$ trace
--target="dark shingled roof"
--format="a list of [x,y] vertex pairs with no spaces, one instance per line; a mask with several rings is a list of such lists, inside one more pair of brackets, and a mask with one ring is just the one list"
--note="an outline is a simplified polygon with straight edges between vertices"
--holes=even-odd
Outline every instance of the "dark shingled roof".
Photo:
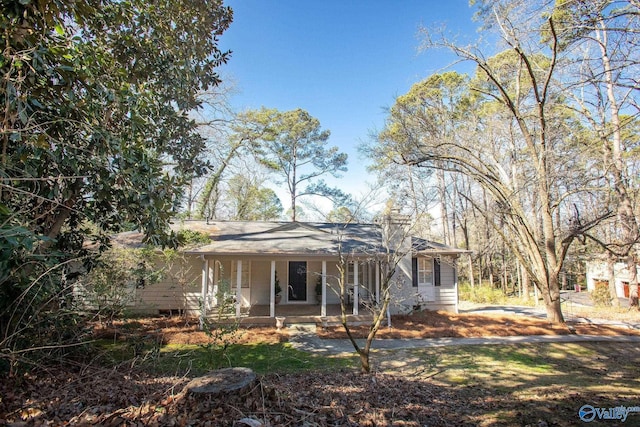
[[369,224],[341,224],[319,223],[283,222],[230,222],[212,222],[208,225],[215,228],[210,234],[213,241],[209,244],[185,251],[187,253],[212,254],[250,254],[291,255],[295,254],[304,255],[337,255],[339,243],[343,253],[362,253],[379,252],[382,239],[379,227]]
[[[382,229],[378,224],[348,224],[293,222],[231,221],[185,221],[173,225],[174,230],[185,229],[201,232],[210,236],[213,242],[183,250],[189,254],[246,255],[287,255],[326,256],[337,255],[339,243],[343,254],[363,255],[387,252],[383,246]],[[424,239],[413,237],[412,242],[414,252],[426,253],[455,254],[465,253],[466,251],[431,242]],[[113,243],[127,247],[142,247],[142,234],[138,232],[119,233],[113,239]]]

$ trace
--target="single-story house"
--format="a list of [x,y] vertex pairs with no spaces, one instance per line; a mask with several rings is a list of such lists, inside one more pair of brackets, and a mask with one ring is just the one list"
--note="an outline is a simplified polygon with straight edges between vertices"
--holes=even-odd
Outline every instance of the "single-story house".
[[[608,286],[609,277],[608,264],[604,256],[600,259],[594,258],[586,262],[586,272],[587,290],[591,292],[595,290],[597,286]],[[622,262],[616,262],[613,266],[613,271],[616,293],[619,298],[629,298],[629,284],[631,280],[631,275],[626,263]],[[636,267],[638,272],[638,277],[640,277],[640,267]]]
[[[221,304],[221,295],[231,303],[237,317],[247,313],[275,317],[278,309],[287,306],[289,314],[297,308],[308,313],[311,306],[315,316],[327,316],[327,308],[340,303],[338,280],[341,265],[345,266],[349,307],[356,316],[365,304],[379,302],[381,283],[392,259],[397,258],[390,308],[390,314],[407,312],[413,309],[439,309],[457,312],[458,292],[456,261],[460,255],[469,252],[407,235],[407,218],[395,213],[374,224],[348,224],[301,222],[225,221],[184,221],[174,226],[206,234],[210,241],[183,250],[184,262],[180,267],[180,277],[168,275],[158,283],[136,288],[129,310],[145,312],[183,311],[212,314]],[[139,246],[142,236],[135,231],[114,236],[114,244],[129,247]],[[278,288],[282,289],[281,295],[277,295]]]

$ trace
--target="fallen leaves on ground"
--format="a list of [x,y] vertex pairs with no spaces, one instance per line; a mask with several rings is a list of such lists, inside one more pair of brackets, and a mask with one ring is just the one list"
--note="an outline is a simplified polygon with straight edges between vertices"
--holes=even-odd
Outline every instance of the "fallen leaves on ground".
[[[617,326],[569,322],[565,325],[552,324],[545,320],[527,316],[515,315],[470,314],[463,313],[457,314],[444,311],[424,311],[408,315],[392,316],[391,327],[383,325],[375,336],[380,339],[403,339],[461,337],[506,336],[543,335],[566,335],[570,334],[611,336],[616,335],[640,335],[640,330]],[[318,328],[318,335],[322,338],[342,339],[347,337],[342,325]],[[369,330],[369,324],[349,326],[354,337],[365,338]]]
[[[449,387],[418,379],[379,373],[364,375],[351,371],[328,373],[319,372],[287,375],[268,375],[260,378],[249,392],[238,394],[230,393],[222,397],[196,397],[179,393],[189,378],[163,377],[157,378],[127,370],[123,371],[63,368],[56,373],[44,372],[6,381],[1,386],[0,418],[10,425],[80,425],[120,426],[125,425],[166,426],[200,425],[205,426],[255,425],[262,426],[377,426],[382,425],[405,426],[448,426],[505,425],[492,421],[483,425],[480,415],[503,407],[518,408],[524,418],[544,416],[534,402],[514,402],[512,395],[496,395],[492,390],[481,387]],[[559,392],[547,398],[545,405],[555,411],[554,417],[575,418],[575,410],[565,402],[563,394]]]
[[100,338],[124,340],[140,337],[151,339],[162,344],[206,344],[212,341],[213,336],[221,337],[225,334],[235,343],[241,344],[253,342],[276,343],[289,341],[286,329],[278,330],[272,327],[260,326],[253,327],[244,325],[237,328],[237,333],[231,333],[234,328],[232,324],[210,325],[210,333],[200,330],[199,322],[197,318],[176,317],[156,317],[121,320],[117,320],[107,325],[99,323],[94,323],[94,338]]
[[[279,426],[357,426],[391,425],[396,426],[466,426],[512,425],[515,419],[519,425],[574,425],[577,419],[577,402],[587,402],[605,407],[619,402],[603,401],[604,397],[596,393],[581,392],[580,397],[568,396],[562,388],[547,391],[543,399],[525,394],[499,393],[489,387],[476,384],[451,386],[414,375],[379,373],[364,375],[352,371],[330,372],[312,372],[286,375],[272,374],[262,377],[247,394],[227,394],[222,398],[197,399],[180,393],[191,377],[154,376],[131,365],[122,364],[113,369],[65,363],[0,380],[0,425],[93,425],[110,426],[133,425],[162,426],[198,425],[209,426],[244,425]],[[460,337],[491,335],[563,334],[572,332],[561,326],[552,326],[544,320],[518,316],[498,316],[426,312],[415,315],[393,317],[393,329],[381,328],[379,338]],[[206,343],[211,338],[198,330],[197,321],[181,318],[130,319],[107,327],[96,325],[96,338],[133,339],[151,335],[161,343]],[[241,329],[238,342],[282,342],[288,339],[286,331],[277,331],[272,327]],[[638,334],[638,331],[602,326],[573,324],[577,334]],[[338,327],[318,331],[323,337],[337,337],[341,332]]]

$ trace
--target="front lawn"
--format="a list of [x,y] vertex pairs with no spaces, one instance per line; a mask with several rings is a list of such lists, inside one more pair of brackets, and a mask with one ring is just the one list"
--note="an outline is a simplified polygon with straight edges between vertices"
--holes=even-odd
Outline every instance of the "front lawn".
[[[330,425],[465,426],[572,426],[581,424],[577,413],[584,404],[594,408],[640,407],[640,345],[634,343],[594,342],[442,347],[373,352],[372,359],[374,372],[369,375],[360,375],[356,356],[330,357],[302,352],[292,347],[286,330],[278,332],[273,327],[244,330],[232,340],[224,333],[225,341],[214,342],[211,335],[203,334],[183,319],[135,320],[98,328],[90,363],[52,363],[0,381],[0,420],[23,425],[229,425],[248,417],[267,425]],[[200,400],[182,398],[181,391],[190,379],[212,369],[228,366],[247,366],[258,372],[258,383],[247,393]],[[601,426],[623,425],[618,421],[596,419],[588,425]],[[640,414],[629,413],[626,425],[640,424]]]

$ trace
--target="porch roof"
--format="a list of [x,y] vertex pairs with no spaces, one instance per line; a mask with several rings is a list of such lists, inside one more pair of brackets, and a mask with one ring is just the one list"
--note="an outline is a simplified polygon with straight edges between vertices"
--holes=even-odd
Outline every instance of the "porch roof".
[[317,256],[337,256],[339,249],[345,254],[360,255],[378,253],[384,249],[380,245],[382,241],[381,232],[378,226],[370,224],[343,224],[287,222],[261,222],[217,221],[208,223],[191,221],[184,227],[208,233],[212,239],[212,243],[184,251],[189,254],[244,255],[294,255]]
[[471,253],[473,251],[461,249],[439,243],[433,242],[422,238],[416,237],[412,237],[412,245],[414,254],[420,254],[431,255],[435,254],[444,255],[458,255]]

